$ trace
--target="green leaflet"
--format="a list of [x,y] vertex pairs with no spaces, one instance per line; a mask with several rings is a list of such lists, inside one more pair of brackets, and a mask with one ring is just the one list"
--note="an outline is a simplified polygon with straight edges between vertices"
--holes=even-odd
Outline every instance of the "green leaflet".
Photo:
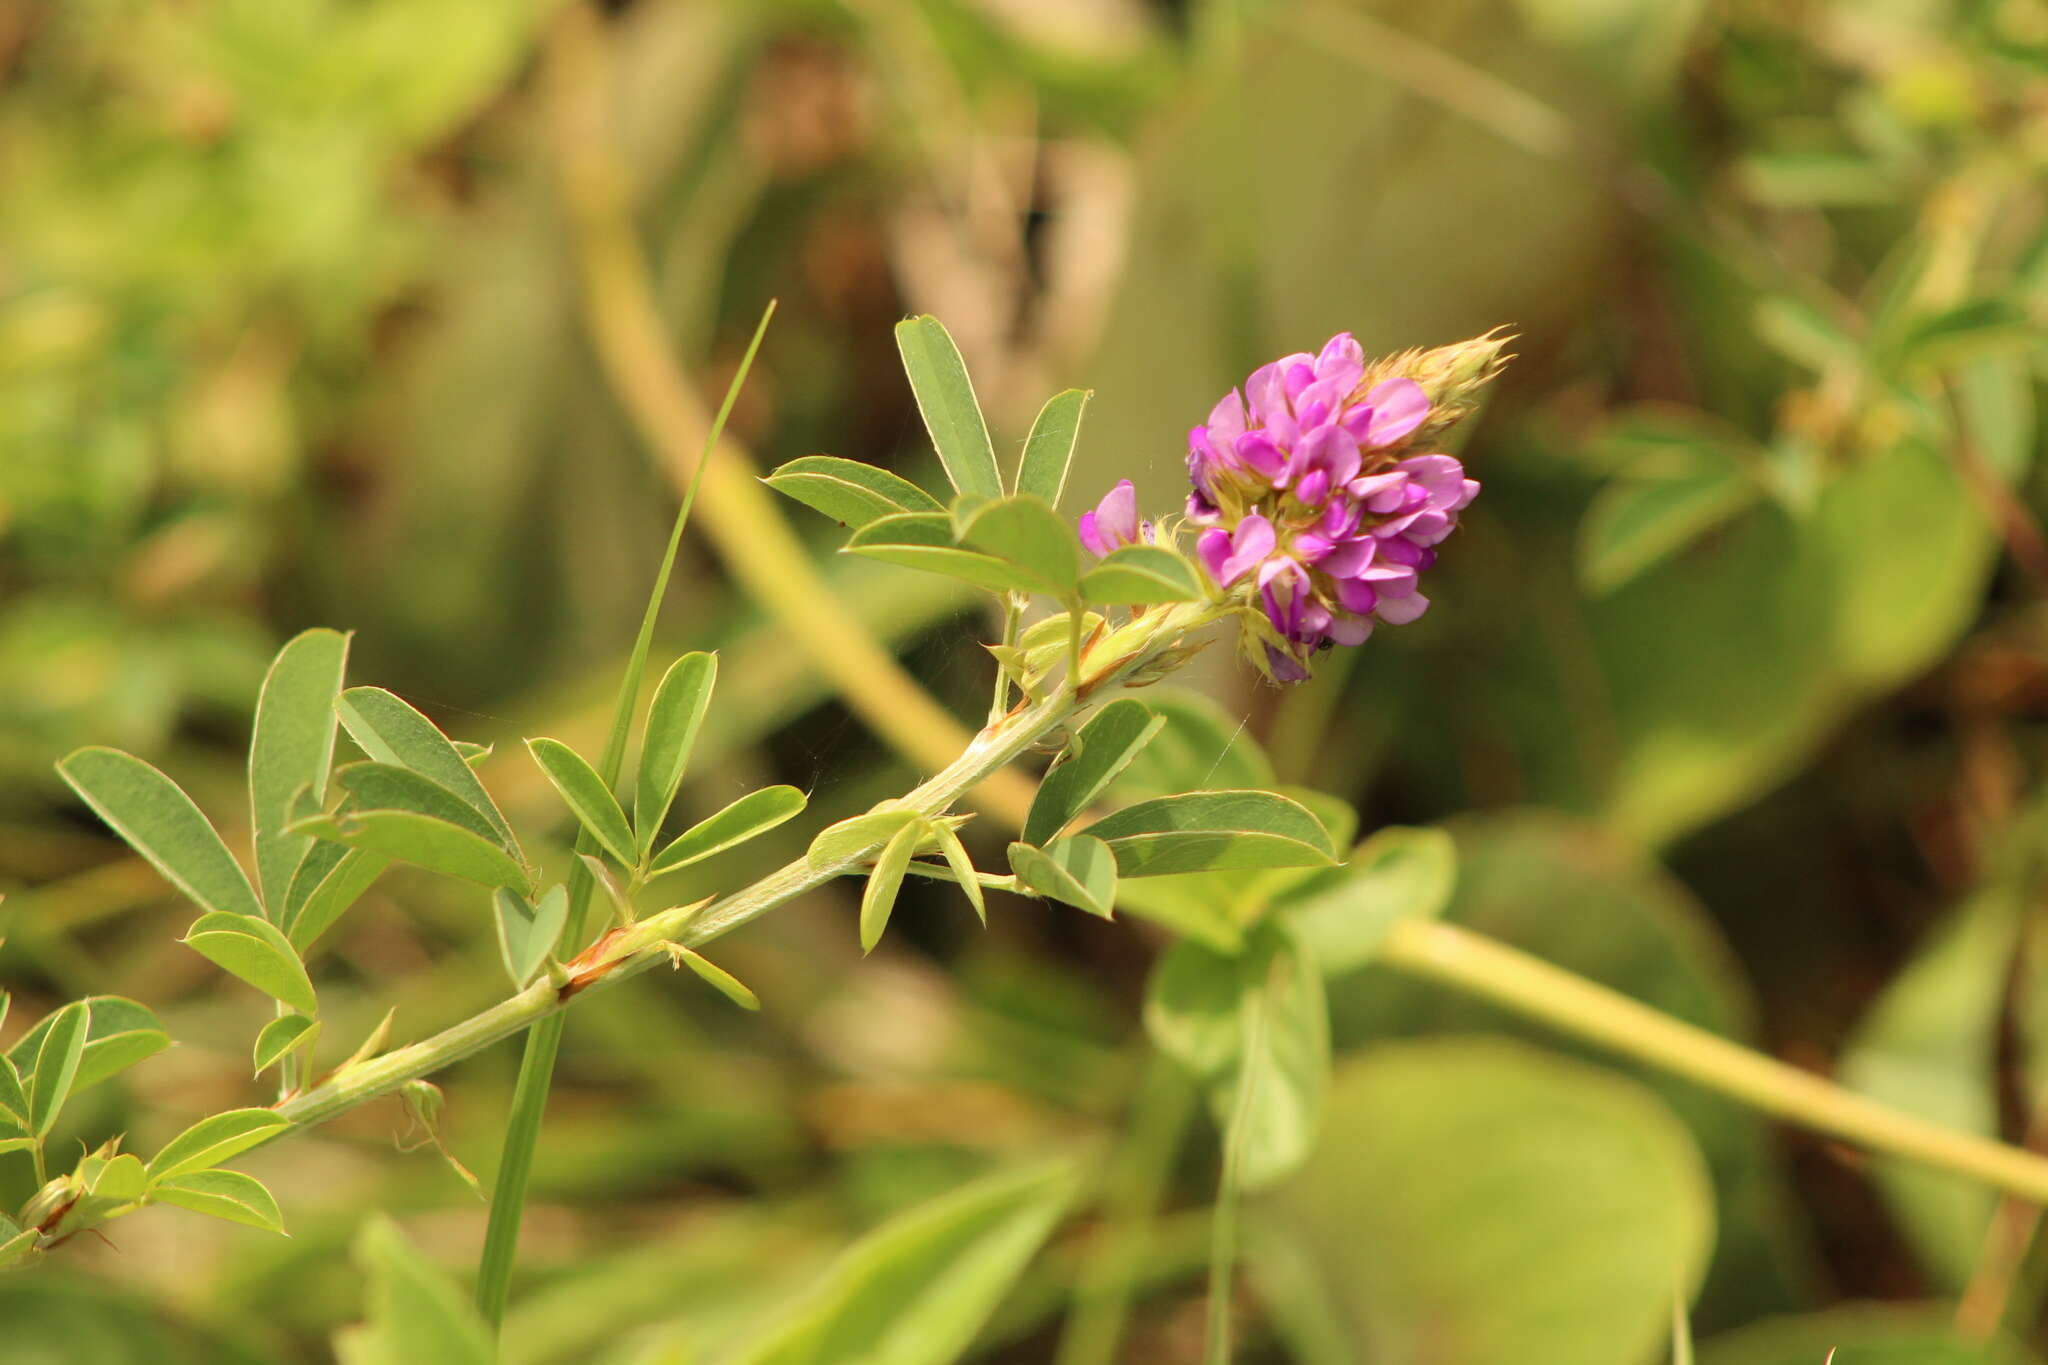
[[1062,588],[1023,567],[989,553],[963,548],[955,543],[952,517],[943,512],[900,514],[877,519],[858,531],[849,539],[844,552],[955,578],[995,591],[1058,595]]
[[655,876],[680,869],[738,845],[794,817],[805,808],[807,799],[801,791],[791,786],[772,786],[747,794],[684,832],[662,849],[652,860],[651,871]]
[[1176,552],[1160,546],[1130,545],[1114,550],[1081,578],[1079,588],[1085,600],[1096,604],[1145,605],[1192,601],[1206,597],[1208,590],[1188,561]]
[[1157,798],[1122,809],[1088,827],[1086,832],[1110,844],[1121,876],[1150,876],[1207,870],[1307,866],[1334,863],[1334,850],[1325,827],[1301,804],[1274,793],[1258,791],[1207,791]]
[[732,975],[691,949],[679,946],[673,949],[674,958],[701,979],[734,1003],[747,1010],[759,1011],[760,1003],[754,992]]
[[942,511],[944,506],[919,487],[889,472],[861,462],[820,455],[795,459],[778,467],[763,480],[771,487],[854,530],[877,518],[902,512]]
[[322,816],[295,823],[293,829],[323,839],[415,864],[440,873],[490,886],[508,885],[525,891],[531,886],[527,870],[500,847],[457,825],[408,811],[380,810]]
[[1456,850],[1450,836],[1440,829],[1384,827],[1358,847],[1343,868],[1327,871],[1283,903],[1285,915],[1326,976],[1336,976],[1367,964],[1378,952],[1389,931],[1401,920],[1438,917],[1448,904],[1456,877]]
[[594,768],[565,744],[546,737],[526,740],[529,753],[581,824],[620,865],[631,869],[639,864],[634,835],[617,798]]
[[[68,1087],[71,1094],[83,1091],[169,1046],[170,1037],[155,1013],[135,1000],[109,995],[88,997],[78,1002],[89,1014],[81,1059]],[[22,1076],[31,1074],[44,1037],[59,1013],[54,1012],[36,1025],[10,1048],[9,1056]]]
[[1002,495],[1002,487],[989,434],[961,356],[949,334],[936,318],[926,315],[898,322],[894,332],[903,365],[934,447],[956,491],[993,497]]
[[270,1109],[246,1108],[215,1114],[199,1121],[171,1140],[147,1164],[150,1180],[159,1181],[196,1171],[208,1169],[292,1126],[290,1122]]
[[1166,724],[1164,718],[1156,716],[1143,703],[1131,698],[1120,698],[1105,705],[1088,720],[1048,772],[1033,801],[1022,832],[1023,842],[1041,846],[1096,801]]
[[280,1062],[293,1051],[309,1050],[322,1028],[319,1022],[297,1013],[286,1013],[270,1021],[260,1031],[252,1049],[253,1074],[259,1076],[266,1070]]
[[345,671],[350,637],[334,630],[312,629],[293,638],[277,654],[266,675],[257,703],[248,760],[253,839],[262,902],[274,922],[280,922],[290,878],[311,841],[285,832],[297,794],[306,790],[317,805],[325,790],[334,747],[335,705]]
[[222,969],[307,1016],[317,1015],[317,1001],[306,970],[285,936],[266,921],[216,912],[200,916],[182,941]]
[[262,1230],[284,1233],[282,1215],[273,1197],[259,1180],[242,1172],[226,1170],[199,1170],[176,1176],[151,1185],[148,1194],[149,1202],[169,1204]]
[[891,836],[878,857],[864,889],[859,916],[859,935],[863,953],[871,952],[882,936],[889,919],[910,859],[927,834],[923,817],[905,823]]
[[374,761],[410,768],[440,784],[476,810],[490,824],[499,842],[509,848],[516,845],[512,832],[461,751],[421,713],[387,690],[374,687],[358,687],[345,690],[336,701],[336,713],[352,739]]
[[[336,782],[354,798],[341,812],[344,818],[357,812],[376,810],[401,810],[423,815],[458,826],[487,841],[506,848],[491,824],[472,806],[445,787],[411,768],[377,762],[361,762],[344,765],[335,773]],[[321,814],[315,810],[307,818]]]
[[1034,495],[1056,510],[1062,496],[1085,407],[1092,396],[1092,391],[1068,389],[1052,396],[1040,410],[1025,441],[1015,484],[1016,493]]
[[27,1075],[27,1115],[32,1136],[45,1137],[53,1126],[65,1100],[71,1092],[84,1050],[88,1023],[88,1007],[82,1000],[68,1005],[55,1012],[38,1048],[34,1065]]
[[205,816],[170,778],[138,758],[110,748],[90,747],[73,752],[56,766],[61,776],[120,837],[155,866],[177,889],[206,909],[260,917],[262,910],[252,885]]
[[1083,552],[1073,527],[1045,501],[1029,493],[986,501],[966,516],[959,526],[958,540],[968,548],[986,553],[1017,569],[1041,586],[1037,590],[1062,598],[1071,596],[1080,582]]
[[295,949],[303,954],[376,880],[389,865],[391,858],[373,851],[315,839],[294,875],[287,896],[286,912],[281,924]]
[[643,861],[653,847],[684,775],[699,728],[708,709],[717,676],[717,656],[698,651],[681,657],[668,669],[657,688],[647,715],[636,783],[633,824],[637,835],[637,851]]
[[446,1274],[423,1257],[389,1218],[380,1214],[369,1220],[354,1240],[354,1259],[367,1275],[366,1322],[336,1335],[336,1352],[343,1365],[494,1365],[498,1358],[491,1336],[469,1298]]
[[1067,903],[1104,918],[1112,917],[1117,893],[1118,877],[1114,854],[1104,841],[1085,834],[1055,840],[1042,848],[1023,842],[1012,843],[1007,851],[1012,870],[1026,886],[1041,895]]
[[807,848],[806,860],[813,869],[821,869],[846,860],[885,843],[903,827],[922,822],[923,817],[913,810],[901,808],[886,808],[867,812],[833,824],[819,833]]
[[548,954],[556,948],[566,923],[569,895],[564,885],[551,887],[535,903],[509,888],[499,887],[493,894],[494,915],[501,958],[514,989],[522,989],[538,975]]

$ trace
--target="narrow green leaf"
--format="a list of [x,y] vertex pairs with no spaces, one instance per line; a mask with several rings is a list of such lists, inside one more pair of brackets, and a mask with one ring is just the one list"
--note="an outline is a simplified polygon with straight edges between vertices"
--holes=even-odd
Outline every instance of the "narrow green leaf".
[[1059,587],[1018,565],[989,554],[959,547],[954,541],[952,520],[946,513],[908,513],[876,519],[850,537],[844,552],[959,579],[995,591],[1057,594]]
[[985,926],[987,921],[985,898],[970,856],[954,830],[949,825],[936,825],[933,832],[942,854],[959,884],[973,906],[980,922]]
[[953,340],[936,318],[926,315],[899,322],[894,331],[904,367],[934,447],[956,491],[993,497],[1002,495],[1002,486],[988,431],[963,361]]
[[320,1031],[320,1023],[301,1014],[287,1012],[270,1021],[259,1033],[252,1050],[254,1074],[259,1076],[294,1051],[310,1049]]
[[920,823],[922,818],[916,811],[902,808],[885,808],[867,812],[835,823],[819,833],[809,845],[806,856],[808,865],[815,870],[848,860],[885,843],[904,827]]
[[1208,592],[1193,568],[1181,555],[1160,546],[1132,545],[1115,549],[1082,577],[1079,588],[1086,601],[1108,605],[1146,605],[1199,600]]
[[531,886],[527,871],[500,847],[459,826],[406,811],[359,811],[296,822],[291,828],[320,838],[415,864],[429,870],[490,886],[506,885],[525,890]]
[[490,1332],[468,1298],[444,1272],[423,1257],[388,1218],[380,1214],[372,1218],[354,1240],[354,1258],[369,1277],[365,1323],[337,1336],[337,1353],[343,1365],[490,1365],[499,1359]]
[[918,845],[927,834],[921,817],[902,825],[883,848],[868,879],[861,902],[859,924],[861,946],[864,954],[871,952],[882,936],[890,916],[909,862]]
[[1582,524],[1578,545],[1578,567],[1582,580],[1595,594],[1610,592],[1679,552],[1756,503],[1761,489],[1738,467],[1723,463],[1707,465],[1680,477],[1648,479],[1625,478],[1611,481],[1596,495]]
[[732,975],[692,950],[678,946],[675,951],[676,958],[696,975],[740,1007],[753,1011],[760,1010],[760,1002],[752,991]]
[[[76,1095],[169,1046],[171,1040],[161,1021],[149,1008],[129,998],[108,995],[89,997],[80,1002],[90,1012],[84,1051],[68,1091]],[[31,1074],[44,1037],[57,1016],[53,1013],[37,1023],[10,1051],[11,1058],[22,1074]]]
[[291,1122],[272,1110],[263,1108],[244,1108],[212,1115],[194,1124],[167,1143],[148,1163],[148,1176],[155,1183],[189,1173],[209,1169],[291,1127]]
[[556,885],[534,902],[508,888],[499,887],[493,897],[497,933],[502,962],[515,989],[522,989],[537,976],[548,954],[557,947],[567,918],[568,896],[566,886]]
[[1334,849],[1323,825],[1303,805],[1275,793],[1258,791],[1204,791],[1153,799],[1119,810],[1088,827],[1086,832],[1110,844],[1121,876],[1137,877],[1220,869],[1309,866],[1334,863]]
[[273,1197],[261,1182],[245,1173],[228,1170],[200,1170],[172,1177],[153,1185],[148,1194],[149,1202],[169,1204],[239,1224],[282,1234],[284,1230],[281,1213]]
[[511,848],[516,842],[505,820],[461,752],[430,720],[397,696],[379,687],[358,687],[345,690],[336,701],[336,713],[352,739],[374,761],[411,768],[453,792],[489,822],[499,842]]
[[342,685],[350,637],[334,630],[311,629],[286,642],[271,664],[258,697],[248,763],[253,838],[262,903],[273,922],[280,922],[291,875],[311,841],[285,833],[296,794],[307,789],[317,804],[325,790],[334,747],[335,703]]
[[1025,442],[1015,485],[1015,492],[1036,496],[1055,509],[1059,506],[1076,442],[1083,413],[1093,391],[1070,389],[1054,395],[1040,410]]
[[1022,842],[1011,843],[1008,851],[1011,868],[1025,885],[1040,894],[1108,919],[1113,916],[1118,880],[1115,858],[1109,846],[1101,840],[1085,834],[1056,840],[1041,848]]
[[[494,827],[474,807],[434,780],[408,767],[378,762],[359,762],[343,765],[335,774],[336,782],[355,799],[342,808],[343,818],[358,811],[397,810],[423,815],[465,828],[480,838],[506,848]],[[315,810],[302,818],[318,818],[323,812]]]
[[1056,596],[1070,596],[1080,582],[1083,553],[1074,527],[1043,500],[1033,495],[1023,494],[988,501],[977,508],[960,525],[958,540],[967,547],[993,556],[1021,570],[1044,586],[1040,589]]
[[717,675],[717,656],[698,651],[682,656],[667,671],[656,690],[647,716],[635,793],[634,826],[638,836],[637,849],[642,859],[652,849],[687,768],[695,740],[711,699]]
[[804,810],[807,799],[801,790],[785,785],[767,787],[748,794],[685,831],[661,850],[651,862],[651,873],[659,875],[680,869],[738,845],[789,820]]
[[880,517],[903,512],[942,511],[944,506],[922,489],[892,473],[864,463],[819,455],[798,458],[780,466],[763,479],[770,487],[855,530]]
[[1049,770],[1032,803],[1022,834],[1024,842],[1041,846],[1095,802],[1167,723],[1140,701],[1122,697],[1107,704],[1083,725],[1074,741]]
[[634,836],[616,796],[589,763],[562,742],[546,737],[526,740],[528,751],[582,825],[614,859],[627,868],[638,866]]
[[993,1174],[903,1213],[857,1243],[835,1263],[812,1293],[770,1319],[765,1336],[739,1349],[727,1365],[850,1365],[854,1362],[893,1365],[951,1365],[965,1358],[988,1321],[1048,1238],[1073,1196],[1079,1179],[1071,1166],[1061,1163]]
[[248,878],[204,815],[169,777],[138,758],[110,748],[89,747],[76,751],[56,765],[61,776],[98,815],[178,889],[206,909],[261,917],[261,906]]
[[287,897],[286,914],[282,924],[295,950],[303,954],[377,879],[390,864],[391,858],[373,851],[315,839],[294,875]]
[[306,1015],[317,1015],[317,1000],[304,966],[284,935],[266,921],[213,911],[198,918],[182,941],[209,960],[259,990]]
[[40,1138],[48,1134],[72,1088],[84,1052],[89,1022],[89,1007],[83,1000],[64,1006],[55,1013],[38,1049],[35,1065],[28,1078],[27,1115],[33,1137]]

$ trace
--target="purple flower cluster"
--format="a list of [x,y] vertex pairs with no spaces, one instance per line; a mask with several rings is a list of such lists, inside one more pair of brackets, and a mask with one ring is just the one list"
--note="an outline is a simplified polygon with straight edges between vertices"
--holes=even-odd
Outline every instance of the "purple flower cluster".
[[[1367,386],[1364,351],[1348,332],[1332,338],[1318,355],[1294,354],[1262,367],[1216,405],[1206,423],[1190,432],[1188,521],[1200,527],[1197,554],[1225,590],[1247,580],[1263,612],[1266,664],[1276,680],[1295,681],[1308,677],[1307,660],[1318,649],[1364,642],[1377,622],[1404,624],[1422,615],[1429,602],[1417,589],[1417,580],[1480,487],[1449,454],[1405,454],[1433,408],[1428,394],[1413,378],[1389,377]],[[1083,542],[1109,524],[1135,523],[1134,503],[1126,517],[1084,516]],[[1136,539],[1135,524],[1121,538]]]

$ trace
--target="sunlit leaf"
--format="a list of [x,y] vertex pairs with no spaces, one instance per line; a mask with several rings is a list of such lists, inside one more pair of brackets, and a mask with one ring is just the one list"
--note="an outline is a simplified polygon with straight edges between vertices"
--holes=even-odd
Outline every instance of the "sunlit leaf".
[[673,954],[679,962],[734,1003],[751,1011],[759,1011],[760,1003],[754,992],[729,973],[691,949],[678,946]]
[[633,823],[637,836],[637,849],[642,860],[653,847],[685,773],[698,731],[709,706],[717,675],[717,655],[697,651],[680,657],[666,672],[656,690],[647,715],[635,792]]
[[624,867],[632,868],[639,863],[632,830],[615,795],[592,766],[566,745],[549,737],[526,740],[527,748],[559,795],[602,848]]
[[877,859],[864,887],[859,916],[859,934],[863,953],[871,952],[884,933],[909,863],[918,845],[926,835],[922,817],[901,826],[888,840]]
[[1009,845],[1008,856],[1013,872],[1033,891],[1105,918],[1112,917],[1118,890],[1117,868],[1113,853],[1105,842],[1085,834],[1055,840],[1041,848],[1021,841]]
[[1020,460],[1014,491],[1035,496],[1057,510],[1062,496],[1085,407],[1093,392],[1070,388],[1054,395],[1042,406],[1027,437]]
[[933,836],[939,845],[940,851],[956,880],[974,908],[979,920],[985,925],[987,918],[985,898],[971,858],[958,836],[950,826],[939,824],[934,827]]
[[810,867],[819,870],[844,861],[885,843],[904,826],[922,823],[922,817],[916,811],[902,808],[883,808],[852,817],[829,826],[818,834],[808,847],[806,858]]
[[290,878],[311,841],[285,833],[296,794],[305,789],[317,803],[326,786],[335,740],[334,704],[342,686],[349,645],[349,636],[332,630],[310,629],[293,638],[280,650],[267,672],[257,703],[248,761],[253,836],[262,900],[273,922],[280,922]]
[[1166,719],[1154,715],[1143,703],[1131,698],[1120,698],[1105,705],[1090,718],[1048,772],[1033,801],[1022,832],[1023,842],[1042,845],[1102,796],[1110,784],[1133,761],[1141,750],[1165,727]]
[[282,1215],[272,1195],[259,1180],[242,1172],[226,1170],[198,1170],[169,1178],[150,1186],[149,1202],[169,1204],[262,1230],[283,1233]]
[[1131,545],[1115,549],[1082,577],[1079,587],[1085,599],[1093,603],[1116,605],[1147,605],[1200,600],[1208,591],[1185,558],[1161,546]]
[[[74,1094],[94,1086],[134,1064],[165,1049],[171,1041],[162,1021],[148,1007],[128,998],[108,995],[88,997],[80,1003],[90,1012],[84,1050],[69,1089]],[[10,1056],[23,1076],[32,1073],[43,1036],[56,1018],[54,1013],[40,1021],[11,1048]]]
[[[343,765],[335,774],[335,781],[355,799],[340,812],[344,817],[357,811],[380,810],[408,811],[459,826],[492,843],[504,847],[495,829],[474,807],[437,782],[413,769],[379,762],[360,762]],[[307,818],[316,818],[322,812],[314,811]]]
[[268,1108],[243,1108],[213,1115],[197,1122],[166,1144],[148,1163],[148,1175],[153,1183],[215,1166],[291,1127],[291,1122]]
[[322,1028],[319,1022],[297,1013],[286,1013],[272,1020],[260,1030],[252,1050],[254,1074],[259,1076],[294,1051],[310,1049]]
[[895,333],[898,349],[920,411],[948,477],[958,492],[996,497],[1003,491],[987,427],[958,349],[938,319],[927,315],[898,322]]
[[1322,823],[1298,803],[1275,793],[1256,791],[1207,791],[1157,798],[1118,810],[1083,831],[1109,844],[1121,876],[1137,877],[1220,869],[1308,866],[1335,862],[1334,848]]
[[499,843],[511,848],[515,843],[512,832],[464,756],[434,724],[412,706],[383,688],[358,687],[345,690],[336,701],[336,713],[350,736],[372,760],[413,769],[451,791],[488,821]]
[[528,872],[501,847],[458,825],[406,811],[353,811],[336,816],[323,816],[295,823],[293,829],[313,836],[420,866],[436,872],[490,886],[530,887]]
[[149,860],[173,885],[204,908],[261,917],[261,906],[249,880],[205,817],[173,780],[140,759],[109,748],[82,748],[56,765],[63,778],[123,840]]
[[944,513],[911,513],[879,518],[853,534],[845,548],[848,553],[951,577],[999,592],[1057,593],[1061,587],[1023,566],[990,554],[962,547],[955,542],[952,518]]
[[944,511],[942,504],[915,485],[890,472],[860,462],[815,454],[790,461],[771,472],[763,481],[776,490],[855,530],[878,518],[902,512]]
[[89,1006],[82,1000],[65,1006],[54,1013],[38,1048],[34,1065],[27,1075],[27,1115],[32,1135],[39,1138],[46,1136],[55,1123],[64,1102],[71,1092],[84,1051],[89,1021]]
[[283,934],[266,921],[214,912],[199,917],[182,941],[206,958],[264,993],[309,1016],[317,1014],[317,1000],[303,964]]
[[652,860],[651,873],[662,874],[685,867],[745,842],[801,813],[807,804],[804,793],[791,786],[772,786],[749,793],[684,832],[662,849]]
[[303,953],[376,881],[392,860],[378,852],[315,839],[294,875],[287,895],[286,912],[281,924],[294,948]]
[[1070,595],[1080,580],[1083,552],[1073,525],[1054,511],[1048,503],[1034,495],[1020,494],[984,502],[960,523],[957,539],[968,548],[987,553],[1026,572],[1047,593],[1057,596]]

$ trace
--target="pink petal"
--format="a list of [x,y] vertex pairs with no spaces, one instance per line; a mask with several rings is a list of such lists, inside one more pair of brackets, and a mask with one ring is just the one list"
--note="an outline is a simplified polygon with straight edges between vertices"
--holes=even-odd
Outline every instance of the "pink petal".
[[1366,402],[1373,408],[1364,442],[1368,446],[1380,447],[1396,443],[1410,434],[1425,420],[1431,406],[1426,394],[1418,384],[1407,378],[1387,379],[1367,393]]
[[1403,597],[1382,597],[1376,611],[1379,618],[1391,624],[1406,624],[1420,617],[1429,607],[1429,599],[1417,592]]

